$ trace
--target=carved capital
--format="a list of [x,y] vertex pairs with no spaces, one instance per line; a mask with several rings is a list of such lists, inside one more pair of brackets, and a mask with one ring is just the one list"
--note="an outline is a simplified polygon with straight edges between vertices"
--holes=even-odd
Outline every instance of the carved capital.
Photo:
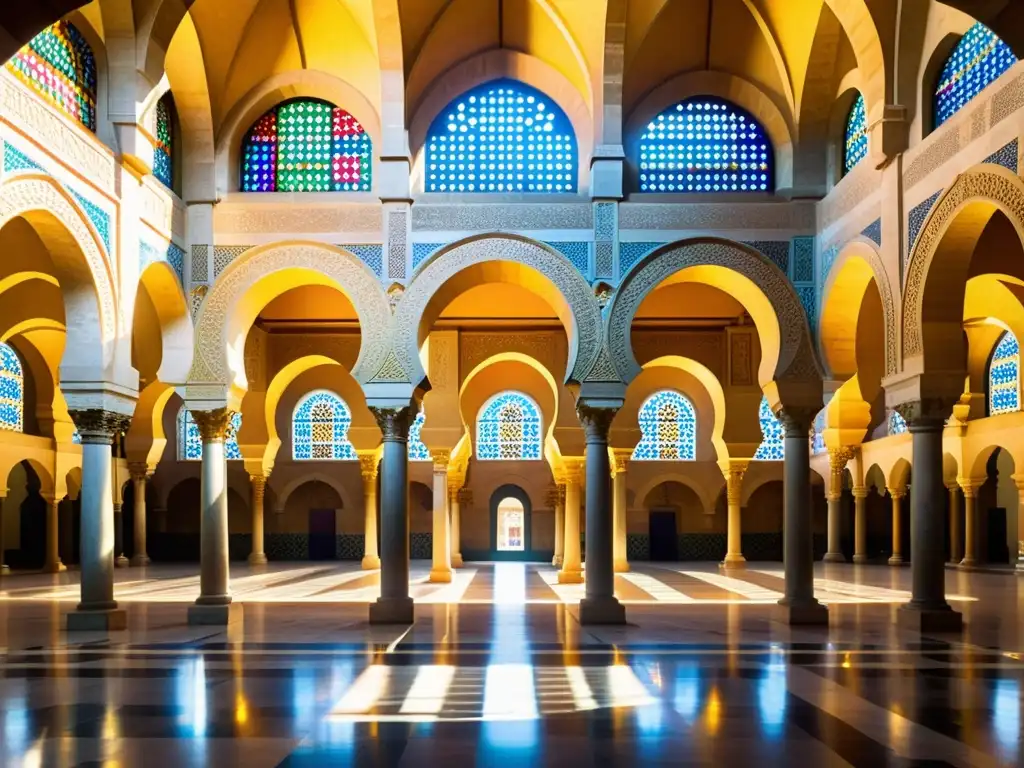
[[131,479],[136,482],[145,482],[153,476],[154,472],[146,463],[141,463],[133,462],[128,464],[128,467]]
[[891,497],[895,501],[899,501],[905,496],[906,490],[905,488],[892,488],[888,487],[886,489]]
[[221,408],[210,411],[191,411],[192,417],[198,428],[203,443],[212,442],[224,442],[230,433],[234,412],[226,408]]
[[379,455],[375,452],[371,453],[363,453],[359,454],[359,459],[362,478],[365,482],[371,482],[375,481],[377,476],[379,463]]
[[564,461],[564,469],[563,474],[565,483],[577,485],[581,484],[583,473],[583,461],[579,459],[570,459]]
[[584,429],[587,442],[607,443],[610,426],[618,411],[618,408],[604,408],[591,406],[583,403],[577,403],[576,409],[578,417]]
[[862,486],[854,486],[851,491],[852,494],[855,499],[865,499],[869,496],[870,490],[868,487]]
[[726,481],[727,501],[730,506],[737,506],[741,504],[742,496],[742,482],[747,468],[744,464],[737,466],[729,466],[723,473],[725,477]]
[[418,412],[407,405],[396,407],[369,407],[383,435],[384,441],[399,442],[407,442],[409,430]]
[[252,500],[254,504],[259,504],[263,502],[265,494],[267,478],[263,475],[255,474],[250,476],[250,480]]
[[778,412],[777,417],[784,427],[786,437],[808,437],[815,418],[820,410],[808,407],[783,407]]
[[969,498],[972,499],[976,498],[978,492],[984,481],[975,481],[967,479],[958,479],[958,483],[964,495],[965,499]]
[[83,444],[112,444],[115,437],[127,431],[131,422],[131,417],[124,414],[99,409],[69,410],[70,415],[78,430]]
[[450,460],[451,451],[447,449],[437,449],[430,452],[433,464],[433,469],[435,473],[447,473]]
[[627,472],[632,452],[627,450],[616,450],[612,452],[612,474],[616,475]]
[[895,405],[895,410],[901,415],[907,424],[909,432],[922,431],[941,431],[947,418],[951,415],[951,405],[945,399],[935,398],[927,398]]

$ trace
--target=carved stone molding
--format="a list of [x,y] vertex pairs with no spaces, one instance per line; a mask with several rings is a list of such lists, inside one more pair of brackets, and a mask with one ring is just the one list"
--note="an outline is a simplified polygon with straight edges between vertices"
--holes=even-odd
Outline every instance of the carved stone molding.
[[131,423],[131,416],[123,414],[99,409],[87,409],[83,410],[71,410],[69,413],[79,432],[83,444],[111,444],[116,436],[127,431]]
[[910,401],[895,406],[895,410],[902,416],[906,423],[909,431],[942,429],[951,411],[953,403],[941,398],[926,398],[919,400]]
[[217,232],[228,233],[292,234],[298,232],[323,234],[346,233],[371,233],[378,235],[382,228],[382,207],[376,203],[344,203],[305,205],[263,203],[256,205],[225,203],[214,207],[214,227]]
[[384,441],[401,442],[407,442],[409,429],[418,412],[408,406],[402,407],[380,407],[370,406],[370,410],[374,417],[383,435]]
[[212,442],[223,442],[227,437],[231,428],[231,422],[235,412],[225,407],[209,411],[196,410],[190,412],[198,428],[203,443]]

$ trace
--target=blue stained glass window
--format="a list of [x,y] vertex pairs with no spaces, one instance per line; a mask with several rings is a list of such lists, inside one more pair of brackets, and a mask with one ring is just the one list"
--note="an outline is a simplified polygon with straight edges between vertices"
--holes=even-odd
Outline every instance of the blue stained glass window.
[[753,116],[728,102],[709,97],[695,97],[674,105],[657,116],[640,139],[640,192],[765,192],[773,189],[773,151],[765,130]]
[[431,456],[429,451],[425,444],[421,441],[420,435],[425,421],[425,411],[421,408],[415,419],[410,427],[408,439],[408,457],[410,461],[431,461]]
[[844,164],[845,172],[849,172],[868,155],[868,130],[865,101],[862,94],[858,94],[847,120],[845,139]]
[[292,424],[293,458],[297,460],[357,460],[358,456],[348,437],[351,421],[351,413],[346,403],[335,393],[325,390],[317,390],[308,394],[298,402],[294,411]]
[[[200,461],[202,457],[202,441],[198,426],[195,422],[190,411],[183,405],[178,415],[179,459],[189,461]],[[242,457],[237,438],[238,432],[241,427],[242,418],[240,413],[235,413],[232,418],[225,444],[225,454],[227,459],[240,460]]]
[[173,120],[172,116],[173,102],[170,93],[163,95],[156,105],[155,124],[154,166],[153,172],[157,179],[170,189],[173,185]]
[[827,415],[827,410],[823,408],[814,419],[813,426],[813,432],[811,442],[811,452],[816,455],[825,452],[826,448],[823,432],[826,427]]
[[637,416],[642,436],[631,457],[635,460],[648,460],[689,461],[695,460],[696,446],[696,414],[692,403],[680,393],[670,390],[664,390],[649,397],[642,405]]
[[508,391],[494,396],[484,404],[477,418],[477,428],[476,457],[483,460],[540,460],[542,456],[542,426],[539,408],[533,400],[520,392]]
[[563,193],[576,191],[578,155],[575,133],[567,116],[553,100],[530,86],[511,80],[498,80],[474,88],[453,101],[432,123],[427,137],[425,165],[425,190],[431,192],[518,192]]
[[898,411],[892,410],[889,415],[887,432],[891,436],[906,433],[908,430],[908,426],[905,420]]
[[966,32],[947,61],[940,76],[935,96],[935,121],[937,126],[948,120],[990,84],[1015,64],[1017,59],[1012,50],[989,29],[981,23],[977,23]]
[[994,350],[989,370],[989,411],[990,415],[1020,411],[1020,351],[1017,339],[1011,332],[1005,332]]
[[22,364],[17,354],[12,347],[4,343],[0,343],[0,430],[22,432],[24,427],[23,423],[24,401],[24,376]]
[[784,460],[784,427],[771,410],[767,398],[763,398],[759,408],[759,421],[763,437],[762,442],[754,456],[754,460]]

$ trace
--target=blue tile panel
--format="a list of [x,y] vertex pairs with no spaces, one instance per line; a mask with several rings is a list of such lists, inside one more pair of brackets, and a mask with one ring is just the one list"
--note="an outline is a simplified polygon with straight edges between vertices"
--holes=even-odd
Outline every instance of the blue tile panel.
[[379,244],[347,244],[339,246],[352,253],[362,260],[379,278],[383,273],[383,247]]
[[589,273],[590,243],[583,241],[549,241],[546,244],[558,251],[568,259],[585,278]]
[[1018,173],[1018,158],[1019,152],[1018,143],[1018,139],[1015,139],[995,153],[989,156],[984,162],[1001,166],[1015,173]]
[[860,233],[881,247],[882,243],[882,228],[881,217],[873,222]]
[[788,274],[789,250],[789,241],[747,241],[744,244],[760,252],[780,269],[784,273]]

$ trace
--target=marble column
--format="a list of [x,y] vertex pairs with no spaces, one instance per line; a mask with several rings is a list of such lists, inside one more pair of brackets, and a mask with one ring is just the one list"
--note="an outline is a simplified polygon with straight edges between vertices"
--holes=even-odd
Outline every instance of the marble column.
[[785,430],[784,457],[784,597],[779,601],[778,618],[791,625],[828,624],[828,610],[814,597],[813,566],[813,535],[811,509],[810,455],[808,434],[818,409],[811,408],[785,408],[778,413]]
[[133,488],[133,533],[134,551],[131,561],[131,566],[146,566],[151,562],[147,552],[147,513],[146,492],[148,479],[152,474],[146,464],[134,464],[129,466]]
[[1015,566],[1015,570],[1018,575],[1024,574],[1024,474],[1014,474],[1012,477],[1018,490],[1018,505],[1016,514],[1017,518],[1017,552]]
[[726,481],[727,507],[727,553],[721,565],[727,568],[741,568],[745,566],[745,558],[742,552],[742,488],[743,478],[748,466],[746,461],[730,461],[728,466],[723,469]]
[[450,458],[450,450],[441,449],[432,451],[433,469],[433,505],[432,528],[432,566],[429,576],[430,583],[450,583],[452,579],[451,557],[449,537],[450,526],[448,512],[448,469]]
[[586,439],[586,519],[585,596],[580,602],[579,619],[581,624],[624,624],[626,620],[624,608],[615,597],[613,552],[614,524],[611,500],[611,477],[608,447],[608,433],[617,409],[592,407],[578,403],[577,414],[584,428]]
[[945,598],[945,561],[944,523],[942,514],[944,489],[943,476],[942,445],[945,411],[936,402],[902,404],[898,409],[908,424],[912,439],[913,489],[911,495],[912,596],[909,602],[898,610],[897,621],[900,626],[920,632],[962,631],[962,615],[951,608]]
[[250,497],[252,541],[251,551],[247,561],[252,565],[265,565],[268,561],[265,551],[265,527],[264,520],[265,496],[267,477],[261,474],[251,474],[250,479]]
[[112,483],[112,445],[116,435],[128,428],[130,416],[96,409],[75,411],[70,414],[81,436],[82,452],[82,486],[80,494],[81,517],[80,530],[80,602],[75,610],[66,614],[68,631],[85,630],[100,631],[126,629],[126,612],[119,608],[113,596],[114,546],[113,488]]
[[450,483],[448,487],[449,499],[450,540],[451,566],[457,568],[464,566],[461,550],[460,529],[461,503],[464,492],[457,483]]
[[377,513],[377,487],[378,467],[380,458],[378,452],[359,454],[363,485],[364,501],[364,554],[361,564],[362,568],[368,570],[379,569],[381,564],[378,548]]
[[198,427],[202,441],[201,491],[201,542],[200,595],[188,611],[188,623],[202,625],[225,625],[241,616],[241,606],[233,604],[229,586],[229,550],[228,511],[225,443],[233,415],[231,410],[222,408],[211,411],[192,411],[193,418]]
[[854,498],[854,521],[855,537],[853,563],[862,564],[867,562],[866,502],[869,492],[867,487],[858,486],[852,489],[852,494]]
[[381,573],[381,597],[369,607],[369,622],[375,624],[411,624],[414,619],[413,601],[409,594],[409,567],[408,468],[408,433],[417,411],[406,407],[370,407],[383,436],[380,501],[381,512],[380,543]]
[[581,466],[578,459],[565,459],[565,488],[563,554],[562,564],[558,576],[558,582],[562,584],[578,584],[583,582],[583,577],[580,546],[580,529],[579,525]]
[[628,562],[627,545],[627,470],[631,451],[612,450],[614,463],[612,468],[613,486],[613,563],[615,572],[627,572],[631,569]]
[[959,563],[963,555],[962,530],[959,487],[955,482],[947,485],[949,496],[949,524],[950,554],[949,563],[954,564]]
[[841,540],[841,505],[844,471],[848,462],[853,456],[853,451],[850,447],[829,448],[829,463],[830,469],[828,485],[826,490],[827,506],[827,551],[824,557],[824,562],[845,562],[845,557],[842,553]]
[[965,514],[964,537],[964,554],[959,566],[970,568],[978,563],[978,546],[977,493],[980,485],[962,479],[959,483],[963,493]]
[[123,503],[115,501],[113,505],[114,512],[115,530],[115,568],[124,568],[129,566],[129,560],[124,554],[124,544]]
[[6,539],[4,526],[5,522],[4,510],[6,499],[6,495],[0,495],[0,575],[4,575],[10,573],[10,568],[5,562]]
[[898,566],[904,563],[901,550],[902,546],[902,528],[901,501],[905,494],[905,489],[899,488],[887,488],[891,499],[892,529],[892,553],[887,563],[892,566]]
[[61,560],[59,553],[59,547],[60,523],[59,525],[61,499],[51,496],[44,496],[47,506],[46,535],[46,547],[43,571],[51,574],[64,572],[66,567]]
[[560,568],[563,562],[565,527],[565,507],[566,487],[564,482],[557,482],[552,499],[555,517],[554,546],[552,565]]

